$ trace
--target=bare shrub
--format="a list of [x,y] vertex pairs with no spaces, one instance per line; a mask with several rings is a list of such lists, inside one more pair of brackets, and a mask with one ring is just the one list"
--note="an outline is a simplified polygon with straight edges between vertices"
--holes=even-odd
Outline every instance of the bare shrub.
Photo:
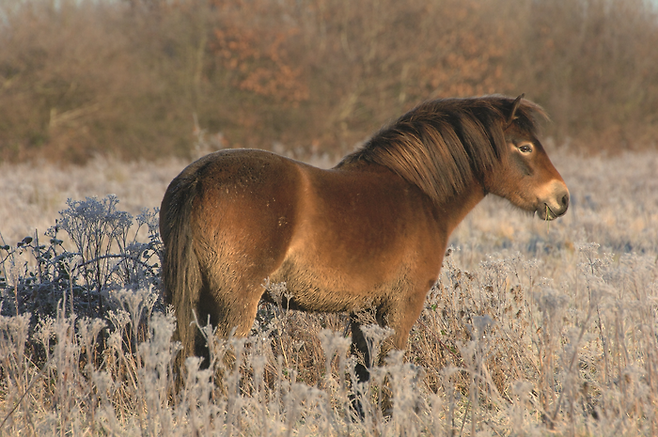
[[193,134],[202,128],[218,139],[213,147],[253,147],[282,150],[301,158],[321,152],[342,156],[384,123],[428,98],[523,92],[547,109],[554,121],[547,131],[558,143],[589,151],[651,148],[657,131],[658,61],[654,45],[658,32],[658,18],[652,3],[641,0],[571,0],[510,2],[502,0],[323,1],[210,0],[91,2],[29,0],[11,8],[5,1],[0,37],[0,159],[12,161],[42,159],[81,163],[98,154],[129,159],[192,155]]
[[529,92],[548,109],[555,123],[551,131],[560,143],[571,137],[578,143],[574,145],[587,151],[630,149],[655,145],[656,129],[655,107],[658,71],[655,57],[654,42],[658,36],[658,17],[654,6],[641,0],[621,1],[590,0],[584,1],[562,1],[530,2],[525,17],[520,17],[525,30],[520,42],[522,68],[517,69],[518,85],[528,88]]

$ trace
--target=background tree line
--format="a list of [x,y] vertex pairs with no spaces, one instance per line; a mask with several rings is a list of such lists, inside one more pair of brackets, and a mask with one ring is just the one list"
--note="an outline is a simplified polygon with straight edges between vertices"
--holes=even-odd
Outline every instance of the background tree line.
[[497,93],[514,95],[523,93],[546,108],[552,119],[545,132],[556,143],[587,151],[655,148],[658,137],[658,20],[654,4],[641,0],[406,0],[141,0],[102,1],[42,0],[0,0],[0,162],[42,159],[81,163],[98,153],[129,159],[149,159],[171,155],[188,157],[201,128],[212,147],[245,147],[276,148],[279,143],[302,156],[325,151],[340,156],[381,126],[424,99]]

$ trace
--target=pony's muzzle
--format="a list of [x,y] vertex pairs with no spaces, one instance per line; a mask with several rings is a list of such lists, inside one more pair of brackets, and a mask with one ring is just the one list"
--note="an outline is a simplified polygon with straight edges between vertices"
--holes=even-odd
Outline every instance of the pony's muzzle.
[[567,187],[561,182],[556,181],[552,185],[552,189],[550,195],[540,201],[540,205],[537,209],[537,213],[542,220],[553,220],[565,214],[569,205],[570,196]]

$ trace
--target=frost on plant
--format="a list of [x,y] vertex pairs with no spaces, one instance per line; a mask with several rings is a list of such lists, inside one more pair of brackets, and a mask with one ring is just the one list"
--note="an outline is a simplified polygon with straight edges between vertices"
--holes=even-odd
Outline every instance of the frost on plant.
[[[205,319],[198,322],[211,351],[209,364],[193,357],[187,361],[180,390],[175,390],[173,360],[181,345],[174,341],[175,316],[163,305],[158,274],[161,252],[156,210],[147,210],[134,217],[120,210],[116,197],[69,201],[59,220],[44,236],[31,235],[14,246],[0,243],[0,431],[3,435],[52,433],[130,435],[509,435],[653,435],[658,427],[658,335],[658,268],[652,232],[631,244],[643,250],[636,253],[615,252],[630,235],[625,229],[607,231],[611,238],[595,241],[590,230],[602,225],[587,215],[586,205],[574,204],[584,231],[569,231],[558,222],[548,235],[529,233],[513,241],[525,224],[516,223],[515,234],[478,233],[466,222],[465,234],[473,239],[457,239],[411,333],[406,351],[386,354],[383,366],[372,369],[370,382],[356,384],[355,358],[350,355],[349,316],[337,314],[306,314],[289,309],[286,284],[263,283],[276,304],[261,304],[249,337],[222,339]],[[373,358],[385,347],[391,332],[373,324],[374,316],[366,311],[359,318]],[[362,416],[357,419],[352,406],[356,396],[362,402]],[[484,209],[486,217],[502,213]]]

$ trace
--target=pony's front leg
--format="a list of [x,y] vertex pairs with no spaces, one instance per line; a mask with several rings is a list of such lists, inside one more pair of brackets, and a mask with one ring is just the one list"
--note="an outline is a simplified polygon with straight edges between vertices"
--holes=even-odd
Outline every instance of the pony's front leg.
[[368,381],[370,377],[370,373],[368,369],[372,364],[370,353],[366,339],[361,328],[360,316],[356,314],[350,314],[350,325],[352,337],[351,350],[351,354],[356,357],[357,362],[355,366],[355,371],[358,381],[356,382],[364,382]]
[[[378,356],[373,361],[367,362],[370,365],[384,365],[387,357],[392,350],[399,350],[404,351],[407,346],[409,334],[413,325],[418,318],[423,308],[425,300],[425,294],[422,289],[421,292],[410,295],[402,302],[384,307],[389,310],[380,309],[377,314],[377,321],[380,326],[386,326],[393,329],[393,334],[384,340],[381,344]],[[388,374],[383,380],[379,389],[379,403],[383,413],[387,416],[391,416],[393,409],[393,401]],[[363,369],[367,374],[366,381],[369,376],[368,369]],[[363,343],[367,345],[364,338]],[[370,358],[370,354],[365,356]]]
[[356,386],[357,383],[362,383],[367,382],[370,378],[370,373],[369,368],[372,362],[366,338],[361,328],[361,324],[359,315],[352,313],[350,316],[350,325],[352,336],[351,353],[356,359],[355,370],[357,381],[352,381],[354,393],[350,394],[351,408],[353,415],[353,419],[359,420],[363,420],[365,416],[360,396]]
[[[390,336],[383,341],[379,350],[372,350],[362,329],[363,321],[363,315],[359,314],[351,314],[351,328],[352,336],[351,353],[356,357],[357,361],[354,369],[358,380],[353,383],[363,383],[369,381],[370,377],[370,367],[377,365],[381,365],[387,355],[401,340],[397,339],[397,332]],[[355,387],[354,394],[350,395],[352,411],[357,419],[364,420],[364,411],[361,398],[359,391]],[[390,415],[391,410],[390,397],[390,392],[386,389],[387,381],[386,379],[380,392],[382,397],[381,402],[382,410],[386,415]],[[382,327],[389,325],[388,320],[388,312],[383,308],[378,308],[376,315],[377,324]],[[408,330],[403,336],[405,342],[408,335]],[[376,352],[377,356],[373,356]]]

